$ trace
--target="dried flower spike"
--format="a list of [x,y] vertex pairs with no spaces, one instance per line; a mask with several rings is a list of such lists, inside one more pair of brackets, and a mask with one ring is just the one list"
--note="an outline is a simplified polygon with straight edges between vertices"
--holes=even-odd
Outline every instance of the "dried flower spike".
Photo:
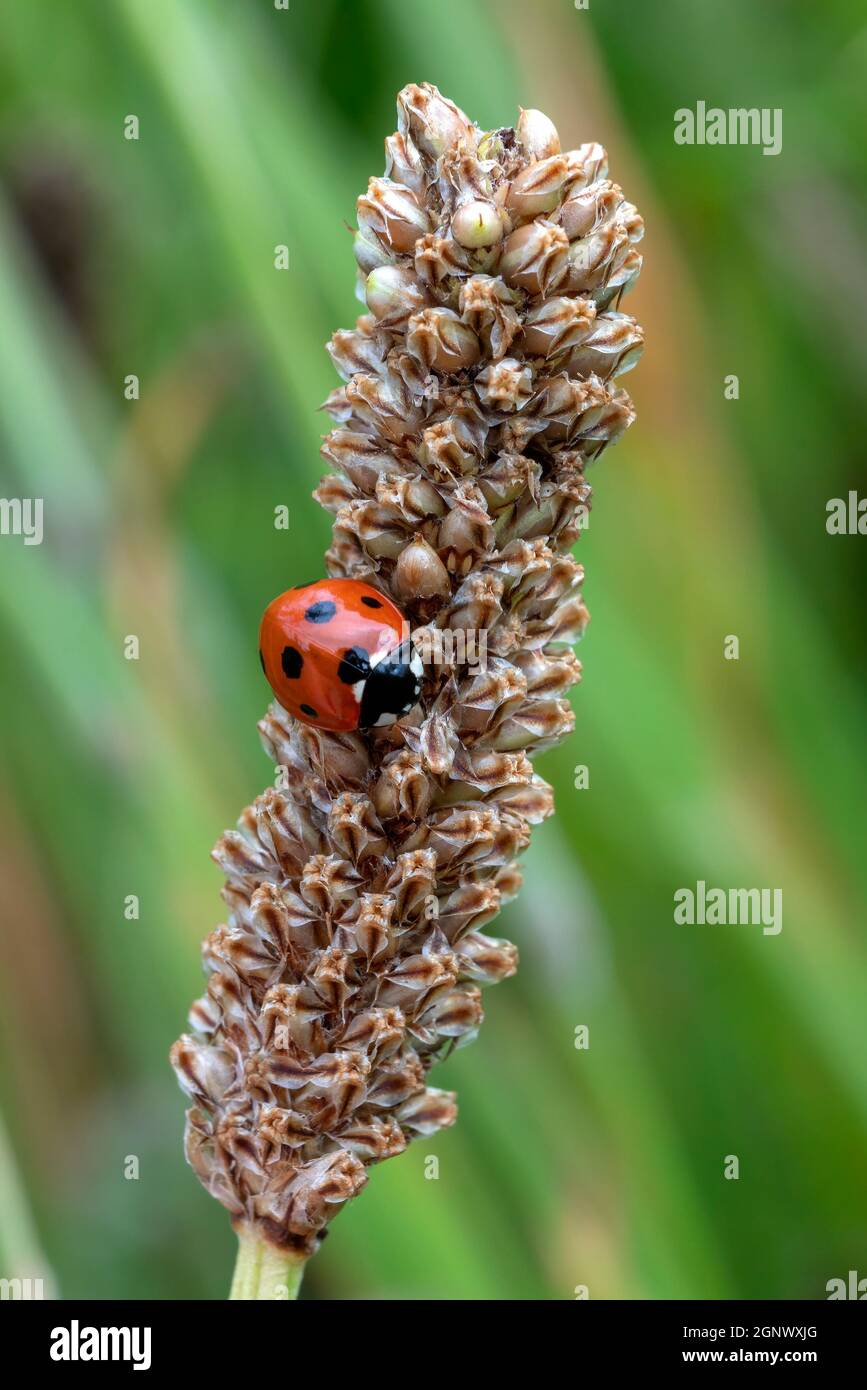
[[581,568],[569,555],[590,505],[584,467],[633,422],[632,404],[615,379],[634,365],[644,343],[640,327],[616,305],[639,271],[642,220],[607,176],[606,154],[596,143],[563,152],[551,121],[538,110],[522,110],[516,128],[483,133],[433,85],[405,87],[398,99],[398,131],[386,141],[386,173],[359,198],[356,250],[368,312],[328,345],[343,382],[326,404],[336,423],[322,453],[339,474],[323,478],[316,496],[334,515],[328,573],[369,583],[403,607],[427,664],[420,703],[395,725],[378,730],[329,733],[297,722],[275,702],[260,725],[265,750],[283,770],[280,786],[266,790],[216,846],[229,918],[205,942],[206,994],[191,1010],[192,1030],[173,1047],[172,1061],[189,1098],[185,1153],[203,1184],[230,1212],[242,1242],[234,1298],[290,1295],[334,1214],[363,1187],[371,1166],[455,1121],[455,1096],[426,1084],[432,1064],[474,1036],[482,1020],[481,989],[515,972],[516,950],[483,930],[521,884],[516,862],[534,826],[552,812],[552,791],[533,770],[532,755],[568,734],[574,722],[565,695],[581,671],[568,646],[586,627]]

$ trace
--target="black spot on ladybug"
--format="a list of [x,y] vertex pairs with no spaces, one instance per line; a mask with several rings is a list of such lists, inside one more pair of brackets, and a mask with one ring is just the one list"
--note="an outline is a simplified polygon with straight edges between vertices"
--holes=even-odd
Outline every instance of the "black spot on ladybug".
[[315,603],[309,608],[305,612],[304,616],[306,621],[317,624],[327,623],[335,616],[337,609],[335,603],[329,600],[323,600]]
[[317,718],[319,713],[310,705],[302,703],[300,706],[301,711],[310,718]]
[[291,646],[286,646],[283,650],[281,658],[281,664],[283,672],[288,679],[296,679],[300,676],[303,665],[303,658],[300,652],[295,648]]
[[261,647],[259,650],[259,657],[261,666],[264,674],[267,676],[264,657]]
[[363,648],[357,646],[346,650],[338,668],[338,677],[341,682],[348,685],[353,685],[367,677],[370,673],[369,653]]
[[382,607],[382,603],[378,600],[369,596],[362,596],[361,603],[368,607],[377,609]]

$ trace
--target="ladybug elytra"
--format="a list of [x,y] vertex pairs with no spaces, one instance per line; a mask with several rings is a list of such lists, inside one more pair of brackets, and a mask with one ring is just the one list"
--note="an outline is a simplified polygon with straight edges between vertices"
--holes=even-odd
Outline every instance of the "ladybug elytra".
[[369,585],[356,580],[331,578],[292,588],[275,598],[265,610],[260,627],[260,657],[264,673],[280,704],[300,721],[333,732],[389,725],[409,712],[418,699],[423,673],[422,661],[407,634],[407,625],[399,609],[389,598]]

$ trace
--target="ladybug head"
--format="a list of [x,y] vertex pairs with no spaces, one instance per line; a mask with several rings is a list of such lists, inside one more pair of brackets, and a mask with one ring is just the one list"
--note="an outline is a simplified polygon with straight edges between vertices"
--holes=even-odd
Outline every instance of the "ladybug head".
[[399,646],[379,657],[372,657],[358,694],[360,702],[359,727],[381,727],[391,724],[409,712],[417,702],[423,678],[423,667],[419,655],[411,641],[407,640]]

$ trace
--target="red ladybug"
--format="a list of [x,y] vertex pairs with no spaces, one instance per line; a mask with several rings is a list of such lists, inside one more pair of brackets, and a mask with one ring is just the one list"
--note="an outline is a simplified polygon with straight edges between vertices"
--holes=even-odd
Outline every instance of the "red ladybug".
[[266,677],[281,705],[300,721],[331,731],[349,731],[357,728],[389,725],[407,713],[418,700],[423,672],[422,661],[408,637],[405,619],[392,601],[371,586],[353,579],[328,579],[292,588],[274,599],[265,610],[260,627],[260,659]]

